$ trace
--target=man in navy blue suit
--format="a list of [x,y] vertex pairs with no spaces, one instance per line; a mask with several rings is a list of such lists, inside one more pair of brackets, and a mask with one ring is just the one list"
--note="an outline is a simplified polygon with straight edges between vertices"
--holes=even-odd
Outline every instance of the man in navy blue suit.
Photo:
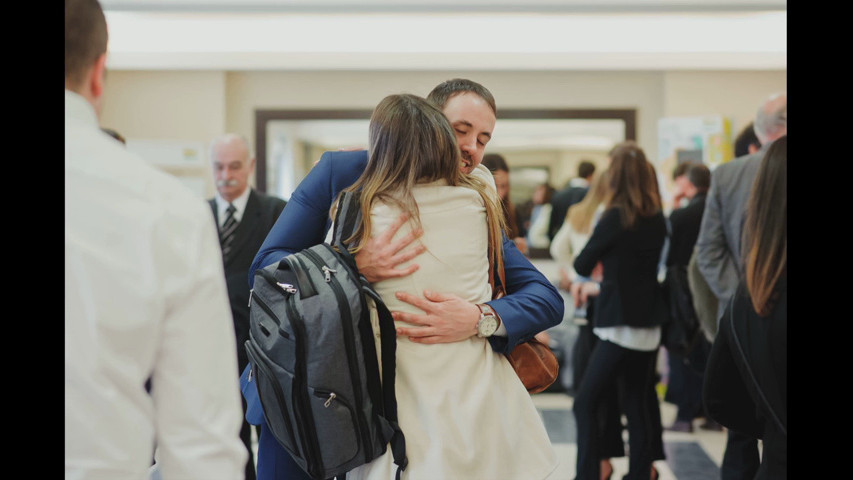
[[[251,272],[277,262],[287,255],[323,242],[330,225],[329,210],[338,192],[354,183],[366,166],[369,154],[364,150],[325,152],[299,185],[258,252],[250,269],[250,286],[254,279]],[[488,338],[494,351],[508,354],[516,345],[561,322],[564,311],[563,299],[552,284],[516,249],[513,242],[504,237],[503,249],[507,296],[486,304],[499,321],[498,330]],[[462,158],[461,170],[467,174],[479,167],[496,122],[496,108],[493,96],[484,86],[466,79],[451,79],[440,84],[427,96],[428,100],[441,108],[455,131]],[[399,292],[398,298],[419,308],[424,314],[392,312],[394,319],[417,325],[422,328],[397,328],[397,335],[407,335],[414,343],[446,343],[464,340],[478,333],[476,326],[482,314],[477,306],[455,295],[436,292],[424,292],[423,298]],[[386,231],[369,241],[355,257],[359,272],[372,282],[412,274],[418,267],[416,263],[400,269],[394,268],[424,252],[424,246],[408,247],[421,232],[413,232],[393,241],[394,234],[406,219],[402,216]],[[262,419],[249,419],[261,425],[259,443],[257,476],[259,480],[309,478],[272,436]]]

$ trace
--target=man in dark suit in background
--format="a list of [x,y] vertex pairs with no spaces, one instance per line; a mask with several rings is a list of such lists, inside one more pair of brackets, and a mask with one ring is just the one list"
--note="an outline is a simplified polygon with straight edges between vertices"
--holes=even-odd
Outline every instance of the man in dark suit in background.
[[[255,255],[285,206],[286,202],[279,198],[265,195],[256,191],[248,185],[248,180],[255,167],[255,159],[250,153],[247,139],[235,134],[226,134],[214,139],[210,145],[210,157],[217,194],[209,202],[218,226],[222,250],[226,282],[235,330],[238,365],[237,377],[249,362],[244,345],[249,335],[249,288],[246,280],[249,268]],[[244,416],[240,436],[249,453],[245,478],[251,480],[256,478],[250,426],[245,419],[246,404],[243,399]]]
[[569,184],[564,188],[554,193],[551,200],[552,209],[551,210],[548,232],[549,240],[552,240],[564,222],[569,207],[581,201],[586,194],[589,188],[591,178],[595,171],[595,164],[587,160],[582,160],[578,166],[578,176],[570,180]]
[[[759,109],[754,122],[754,131],[762,145],[756,153],[740,157],[718,167],[713,173],[696,248],[696,263],[708,285],[718,299],[717,320],[718,324],[725,311],[728,302],[744,274],[744,261],[742,255],[741,234],[747,199],[762,159],[770,144],[787,133],[787,94],[778,94],[770,97]],[[756,439],[730,430],[721,468],[722,480],[753,479],[760,463]]]
[[711,173],[708,167],[701,163],[689,163],[682,176],[676,178],[676,183],[682,184],[682,190],[687,201],[685,206],[673,210],[669,218],[671,234],[670,246],[666,262],[667,266],[674,264],[686,266],[693,252],[699,233],[705,206],[705,202],[711,179]]
[[[711,173],[708,167],[701,163],[684,163],[678,166],[683,169],[683,173],[674,179],[679,192],[683,193],[687,205],[673,210],[669,217],[670,243],[666,261],[666,267],[683,267],[685,274],[698,237],[705,205],[706,195],[710,185]],[[693,419],[699,416],[703,416],[701,403],[703,378],[699,370],[709,350],[709,343],[695,346],[688,359],[676,352],[668,351],[669,371],[669,380],[665,400],[678,406],[675,422],[666,430],[684,432],[693,432]],[[698,364],[688,368],[685,360]],[[707,342],[703,335],[697,342]]]

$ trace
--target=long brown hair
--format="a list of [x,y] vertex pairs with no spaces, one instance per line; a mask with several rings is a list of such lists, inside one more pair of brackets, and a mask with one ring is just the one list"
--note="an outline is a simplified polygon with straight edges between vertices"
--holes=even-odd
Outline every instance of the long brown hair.
[[[479,193],[485,205],[489,240],[489,259],[494,262],[502,262],[501,232],[505,227],[496,196],[488,183],[479,177],[460,173],[461,156],[452,127],[442,112],[432,104],[419,96],[408,94],[386,96],[374,110],[369,123],[369,156],[367,165],[361,176],[345,191],[360,192],[361,223],[357,227],[352,237],[343,241],[352,246],[351,253],[357,253],[371,236],[371,209],[377,201],[395,205],[408,214],[415,227],[420,227],[418,206],[412,194],[414,186],[444,179],[449,186],[461,186],[473,189]],[[330,208],[330,214],[334,217],[337,201]]]
[[629,140],[618,144],[610,151],[609,184],[611,193],[607,208],[618,208],[620,212],[622,223],[625,228],[631,228],[635,223],[638,217],[646,217],[656,214],[661,208],[661,202],[657,179],[654,167],[647,159],[643,150],[633,141]]
[[600,173],[593,173],[593,177],[589,189],[581,201],[573,205],[568,209],[565,220],[576,233],[589,233],[591,229],[593,217],[601,204],[607,204],[610,191],[608,184],[608,169]]
[[775,291],[780,279],[786,275],[787,265],[787,135],[774,141],[769,147],[762,159],[747,202],[747,209],[744,226],[743,239],[745,254],[746,286],[755,310],[761,317],[769,315],[775,303]]

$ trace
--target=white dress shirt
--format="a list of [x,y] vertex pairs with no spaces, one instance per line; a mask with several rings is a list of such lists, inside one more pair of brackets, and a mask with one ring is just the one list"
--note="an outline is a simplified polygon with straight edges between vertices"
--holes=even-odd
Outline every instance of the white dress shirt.
[[[100,131],[94,110],[82,96],[65,91],[65,479],[147,479],[155,447],[160,473],[164,479],[243,479],[247,453],[239,437],[242,416],[232,323],[216,229],[209,207],[175,178],[151,166]],[[153,385],[150,395],[143,387],[149,376]]]
[[[231,203],[235,206],[234,218],[237,223],[241,222],[249,197],[251,187],[247,186],[241,195],[233,200]],[[220,228],[224,225],[227,215],[226,211],[230,203],[222,197],[217,191],[214,196],[217,207],[218,219],[218,227]]]
[[548,230],[552,208],[551,203],[545,203],[534,207],[531,224],[528,230],[527,238],[528,246],[532,248],[549,248],[550,244],[550,240],[548,237]]

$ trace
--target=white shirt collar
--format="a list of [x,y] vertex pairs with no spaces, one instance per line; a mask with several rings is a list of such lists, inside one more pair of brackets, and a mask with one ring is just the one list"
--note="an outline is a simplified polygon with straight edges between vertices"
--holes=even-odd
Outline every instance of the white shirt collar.
[[82,122],[91,124],[96,127],[98,126],[98,120],[94,109],[90,103],[82,96],[72,91],[65,89],[65,115],[67,119],[72,118]]
[[570,180],[569,186],[572,187],[589,187],[589,181],[584,178],[579,177],[575,177]]
[[[236,209],[234,216],[236,221],[240,222],[245,211],[251,189],[251,186],[247,186],[243,193],[232,202]],[[217,207],[218,221],[220,227],[223,225],[226,217],[226,209],[228,208],[229,202],[224,199],[217,190],[215,194],[215,199]]]

